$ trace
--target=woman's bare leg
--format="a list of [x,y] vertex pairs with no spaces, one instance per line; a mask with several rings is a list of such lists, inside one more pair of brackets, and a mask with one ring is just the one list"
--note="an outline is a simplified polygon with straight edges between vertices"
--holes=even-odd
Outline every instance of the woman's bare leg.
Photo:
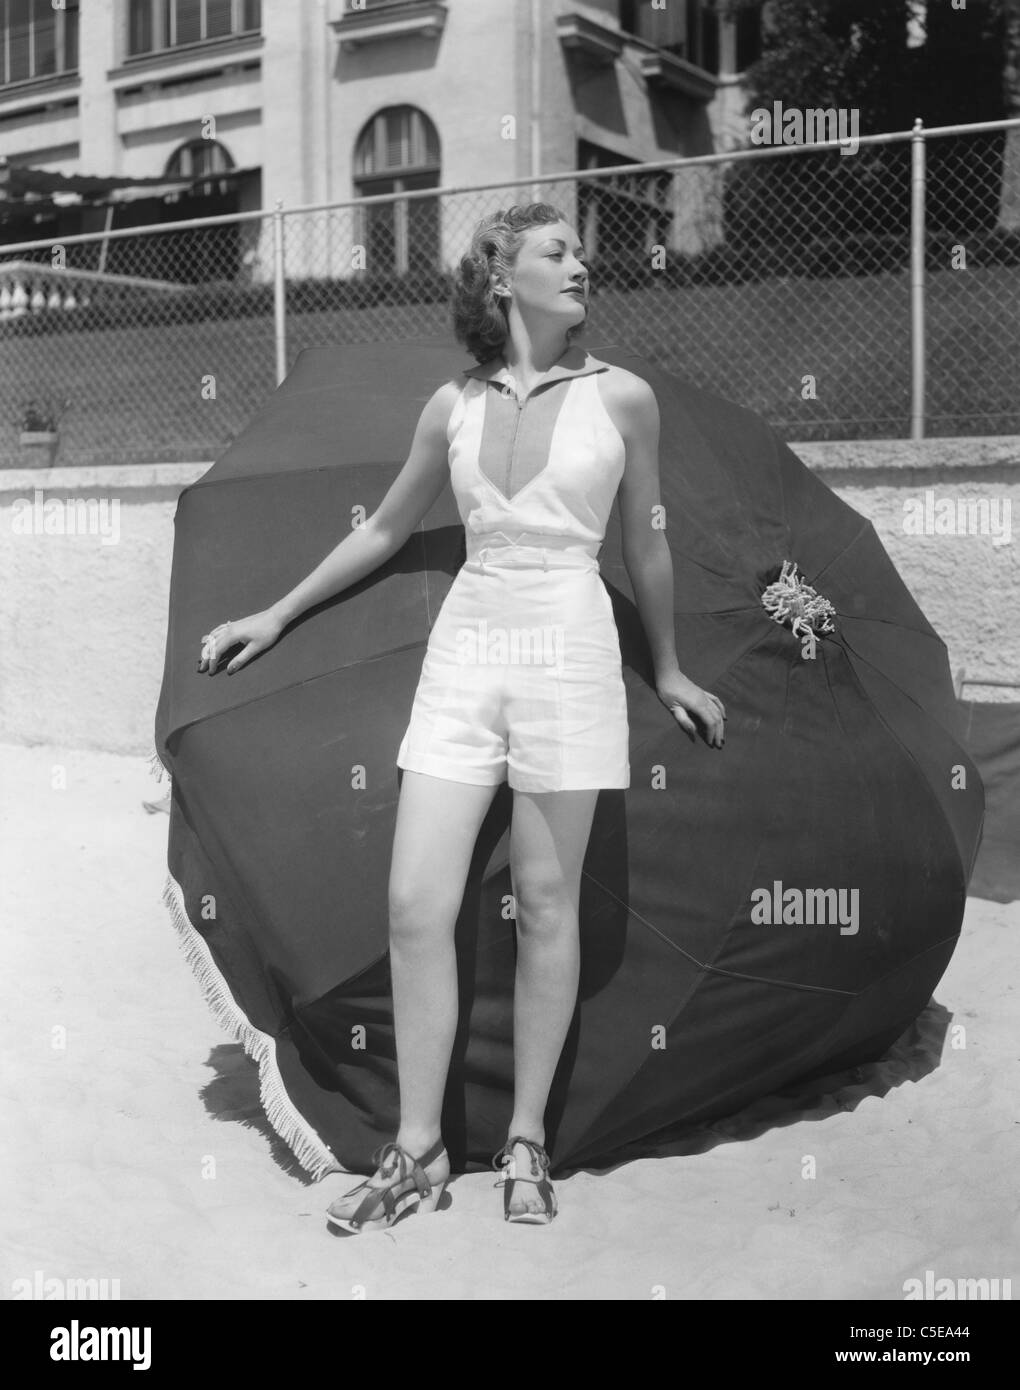
[[477,786],[405,771],[395,830],[389,892],[391,966],[401,1109],[398,1142],[417,1155],[439,1137],[441,1109],[457,1022],[458,991],[454,931],[479,830],[497,787]]
[[[579,973],[579,933],[578,910],[580,877],[598,795],[597,788],[543,793],[514,792],[510,847],[511,872],[516,902],[518,945],[514,1006],[515,1103],[508,1135],[518,1134],[544,1144],[544,1119],[550,1087],[576,1004]],[[515,1188],[511,1210],[544,1210],[542,1199],[529,1182]],[[515,1149],[517,1172],[528,1173],[526,1150]]]
[[[458,991],[454,933],[478,833],[497,786],[478,786],[405,770],[399,797],[389,877],[389,938],[401,1119],[396,1141],[417,1158],[439,1138],[441,1110],[457,1022]],[[425,1169],[431,1181],[439,1182],[449,1171],[445,1158]],[[373,1177],[369,1185],[385,1187],[386,1183]],[[341,1215],[342,1203],[330,1209]],[[360,1196],[351,1200],[352,1211]]]

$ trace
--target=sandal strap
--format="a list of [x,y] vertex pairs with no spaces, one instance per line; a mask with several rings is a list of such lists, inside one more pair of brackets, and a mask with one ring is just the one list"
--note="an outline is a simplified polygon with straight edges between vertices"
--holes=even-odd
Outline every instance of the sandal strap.
[[446,1150],[441,1136],[427,1152],[417,1159],[395,1141],[390,1141],[377,1149],[373,1155],[373,1160],[379,1167],[385,1161],[385,1157],[394,1153],[403,1155],[411,1165],[416,1163],[424,1167],[436,1161]]
[[[547,1179],[543,1178],[532,1184],[543,1201],[545,1213],[551,1217],[555,1214],[553,1187]],[[527,1181],[523,1179],[510,1178],[504,1185],[504,1217],[509,1219],[512,1199],[515,1185],[517,1181]]]
[[551,1161],[544,1147],[536,1142],[519,1135],[510,1138],[499,1152],[493,1157],[492,1166],[498,1171],[499,1167],[508,1165],[512,1160],[512,1152],[515,1145],[520,1144],[527,1148],[531,1161],[532,1176],[542,1181],[542,1174],[548,1173]]
[[360,1223],[362,1219],[362,1208],[382,1200],[385,1213],[389,1216],[396,1201],[410,1190],[409,1183],[413,1183],[421,1199],[430,1198],[432,1191],[431,1183],[424,1171],[425,1167],[434,1162],[446,1151],[441,1136],[426,1153],[417,1159],[394,1140],[381,1146],[372,1156],[379,1169],[384,1169],[392,1159],[394,1172],[399,1174],[397,1181],[387,1188],[371,1187],[352,1219]]
[[432,1186],[423,1169],[446,1152],[441,1136],[426,1153],[417,1159],[394,1140],[380,1146],[372,1156],[377,1171],[384,1171],[392,1164],[391,1172],[385,1175],[395,1179],[386,1187],[372,1186],[365,1180],[345,1195],[350,1196],[364,1191],[362,1200],[350,1218],[350,1224],[356,1227],[378,1219],[380,1205],[384,1221],[388,1224],[394,1219],[397,1203],[415,1187],[421,1199],[432,1196]]
[[553,1210],[554,1198],[553,1188],[550,1182],[543,1178],[537,1185],[538,1194],[542,1197],[545,1204],[546,1211],[552,1215]]
[[387,1224],[392,1218],[396,1202],[410,1190],[406,1183],[406,1179],[402,1179],[391,1187],[380,1188],[371,1186],[350,1219],[351,1226],[360,1226],[378,1217],[378,1207],[382,1206],[383,1214]]
[[[423,1197],[431,1196],[431,1184],[424,1172],[424,1168],[436,1161],[446,1152],[441,1135],[430,1149],[417,1159],[413,1160],[413,1170],[416,1175],[420,1175],[421,1180],[418,1184],[419,1191]],[[424,1190],[421,1189],[424,1183]]]

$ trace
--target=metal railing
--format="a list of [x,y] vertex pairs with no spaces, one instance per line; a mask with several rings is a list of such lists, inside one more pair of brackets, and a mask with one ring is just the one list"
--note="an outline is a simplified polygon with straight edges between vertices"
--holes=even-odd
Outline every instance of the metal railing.
[[29,402],[69,401],[60,425],[59,463],[213,459],[227,446],[306,346],[383,340],[449,332],[450,277],[479,217],[511,202],[550,201],[577,227],[592,268],[591,341],[618,343],[712,391],[762,412],[788,440],[1020,433],[1020,120],[863,136],[849,158],[838,141],[761,148],[459,188],[444,188],[0,246],[0,466],[25,462],[18,431]]

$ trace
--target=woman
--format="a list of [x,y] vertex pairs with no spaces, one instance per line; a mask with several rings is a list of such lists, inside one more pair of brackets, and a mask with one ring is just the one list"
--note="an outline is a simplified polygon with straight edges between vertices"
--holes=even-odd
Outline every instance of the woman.
[[599,361],[573,343],[588,318],[588,272],[575,231],[554,207],[538,203],[494,213],[479,224],[458,272],[453,307],[455,331],[481,365],[438,388],[421,413],[408,459],[375,513],[271,609],[215,628],[204,639],[199,669],[214,673],[226,649],[244,643],[226,669],[233,673],[272,643],[298,614],[360,580],[400,550],[450,479],[466,532],[467,556],[433,625],[410,720],[396,759],[403,771],[389,879],[389,939],[401,1119],[395,1140],[381,1149],[375,1174],[329,1206],[329,1223],[349,1231],[385,1228],[406,1208],[435,1211],[451,1171],[440,1132],[441,1109],[457,1020],[457,970],[453,936],[476,838],[497,786],[506,779],[513,790],[510,859],[518,946],[514,998],[514,1106],[506,1144],[492,1162],[504,1170],[504,1216],[510,1221],[550,1222],[558,1209],[548,1173],[544,1120],[549,1090],[576,1003],[579,975],[578,903],[581,868],[600,788],[629,786],[628,725],[618,635],[596,557],[614,497],[619,489],[624,558],[653,655],[657,694],[689,737],[722,747],[724,705],[680,673],[675,649],[672,562],[658,514],[658,408],[651,387],[632,373]]

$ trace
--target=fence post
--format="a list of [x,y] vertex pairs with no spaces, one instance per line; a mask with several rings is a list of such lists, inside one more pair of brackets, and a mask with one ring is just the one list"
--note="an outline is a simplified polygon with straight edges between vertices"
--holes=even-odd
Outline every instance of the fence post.
[[276,361],[276,384],[281,385],[287,373],[285,277],[284,237],[284,224],[281,199],[277,199],[273,215],[274,255],[274,326]]
[[[541,0],[531,0],[530,11],[530,80],[530,173],[532,178],[537,178],[541,172],[541,135],[543,115],[542,94],[542,65]],[[538,184],[533,184],[530,190],[530,201],[535,202],[542,200],[542,190]]]
[[911,440],[922,440],[925,436],[925,221],[926,153],[923,120],[919,117],[914,121],[911,139],[911,239],[910,262],[911,325]]

